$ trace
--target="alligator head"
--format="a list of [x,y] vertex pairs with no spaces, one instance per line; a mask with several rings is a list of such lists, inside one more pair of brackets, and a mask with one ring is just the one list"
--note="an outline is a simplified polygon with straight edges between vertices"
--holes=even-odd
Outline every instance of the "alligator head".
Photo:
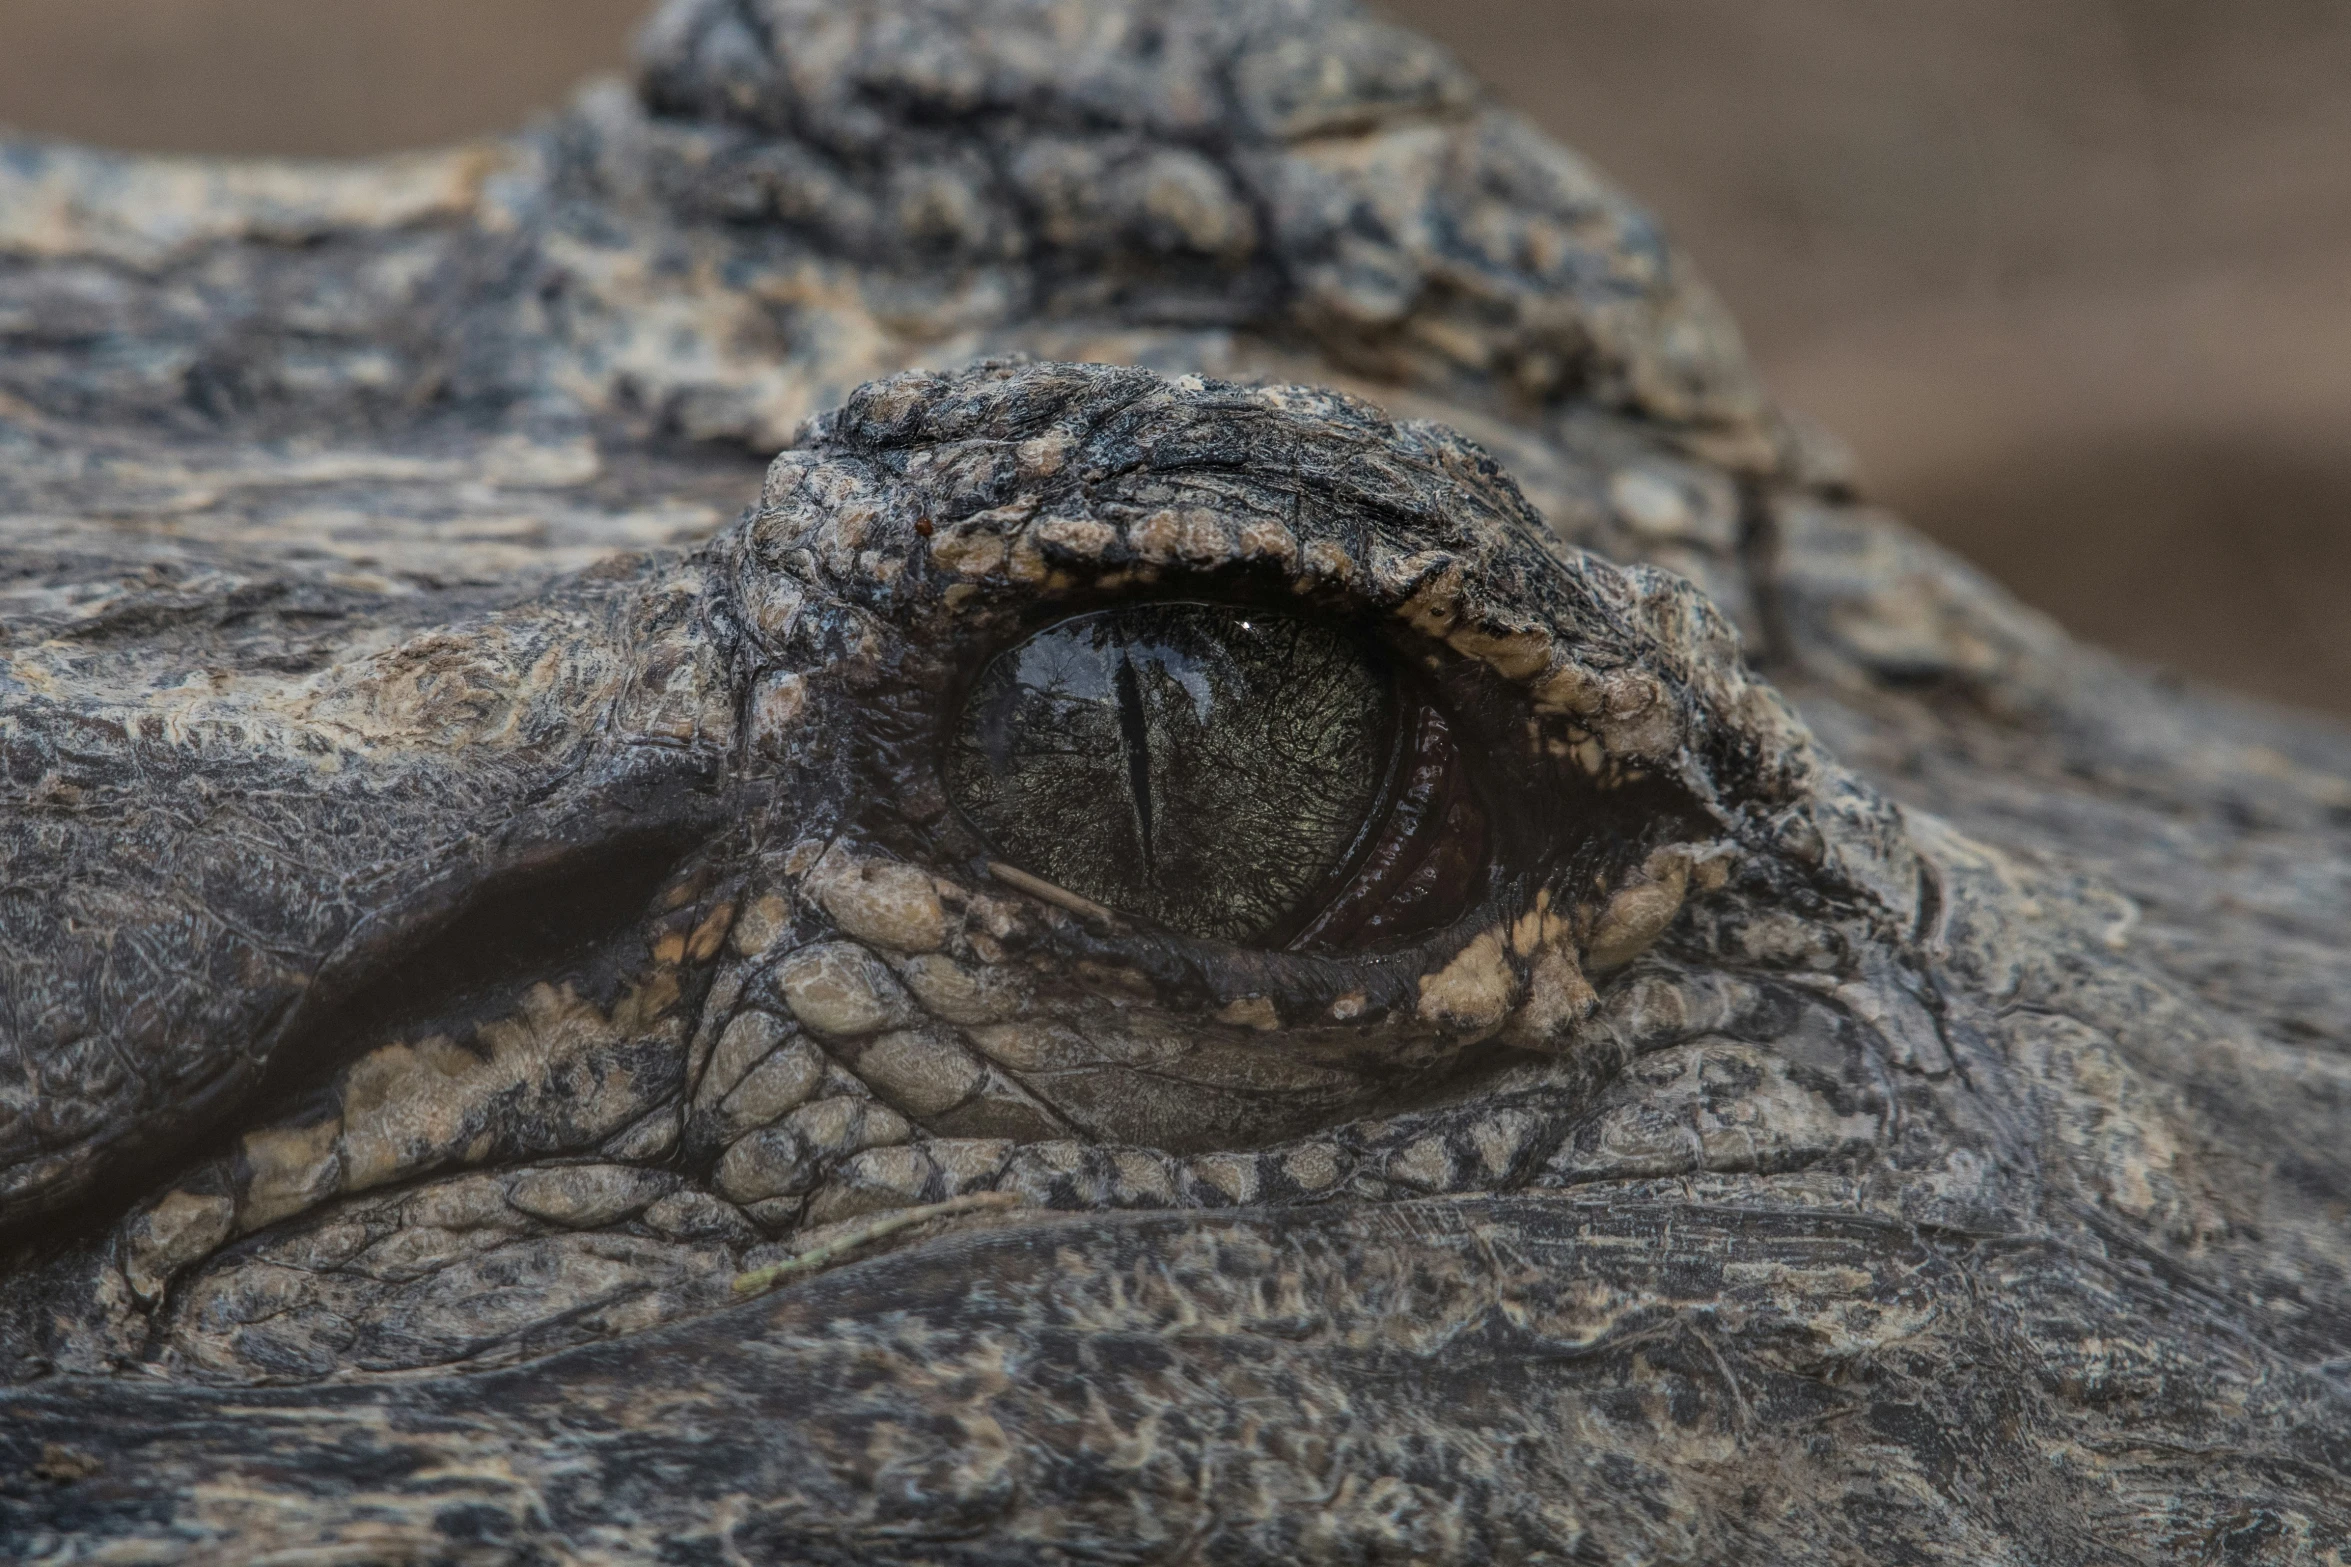
[[[1409,39],[1333,6],[939,4],[915,10],[679,4],[651,31],[642,103],[600,95],[534,138],[441,164],[256,173],[28,150],[9,177],[80,203],[18,234],[4,298],[101,324],[11,372],[0,1089],[0,1539],[32,1559],[1135,1561],[2324,1560],[2347,1538],[2343,940],[2351,743],[2114,667],[1871,512],[1759,398],[1700,289],[1633,211]],[[721,445],[792,431],[760,483]]]

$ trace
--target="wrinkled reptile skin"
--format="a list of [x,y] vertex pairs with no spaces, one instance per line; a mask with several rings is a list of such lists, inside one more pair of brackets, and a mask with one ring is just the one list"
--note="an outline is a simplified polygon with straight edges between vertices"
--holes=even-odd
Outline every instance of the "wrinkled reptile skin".
[[[2342,1563],[2351,1538],[2351,736],[2150,678],[2083,647],[1854,496],[1830,446],[1769,405],[1712,297],[1642,213],[1420,41],[1333,0],[673,0],[648,26],[640,72],[510,142],[366,164],[280,167],[0,145],[0,1559],[63,1562]],[[1375,951],[1266,951],[1179,936],[999,874],[943,790],[943,736],[973,669],[1029,628],[1087,604],[1243,594],[1374,631],[1452,705],[1498,826],[1490,884],[1445,927]],[[736,1294],[737,1274],[831,1245],[768,1293]],[[876,1221],[980,1192],[1000,1197],[881,1236]]]

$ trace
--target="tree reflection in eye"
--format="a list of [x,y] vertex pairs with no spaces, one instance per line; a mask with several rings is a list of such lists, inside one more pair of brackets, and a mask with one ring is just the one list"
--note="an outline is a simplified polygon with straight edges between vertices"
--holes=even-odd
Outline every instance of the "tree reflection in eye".
[[[1446,913],[1483,860],[1483,830],[1440,719],[1403,692],[1383,656],[1342,629],[1283,613],[1204,603],[1154,603],[1110,609],[1061,621],[992,659],[973,685],[948,752],[947,787],[963,815],[1007,860],[1074,893],[1181,934],[1276,946],[1297,936],[1385,934],[1379,905],[1419,869],[1409,900],[1421,915]],[[1444,845],[1421,841],[1438,828],[1451,836]],[[1324,915],[1347,910],[1341,931]]]

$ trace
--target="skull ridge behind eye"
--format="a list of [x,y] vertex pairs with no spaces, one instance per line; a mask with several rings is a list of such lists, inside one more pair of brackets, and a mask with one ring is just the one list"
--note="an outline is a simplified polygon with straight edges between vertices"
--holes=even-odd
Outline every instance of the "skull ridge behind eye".
[[981,671],[959,714],[945,764],[950,797],[979,835],[1023,869],[1125,914],[1188,936],[1261,946],[1333,947],[1417,935],[1459,915],[1486,869],[1485,821],[1443,716],[1368,640],[1332,624],[1249,606],[1177,602],[1127,605],[1063,619],[992,658]]

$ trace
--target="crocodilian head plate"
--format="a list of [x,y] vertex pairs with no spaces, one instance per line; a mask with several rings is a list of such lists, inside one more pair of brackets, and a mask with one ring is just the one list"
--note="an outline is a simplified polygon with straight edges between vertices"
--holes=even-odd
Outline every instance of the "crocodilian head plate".
[[[1568,547],[1476,444],[1329,392],[1029,361],[868,384],[775,460],[753,512],[702,547],[613,558],[522,595],[452,591],[327,642],[253,652],[246,621],[352,614],[350,594],[200,616],[150,583],[83,624],[68,604],[7,648],[9,933],[0,1167],[0,1542],[23,1557],[936,1561],[2102,1560],[2119,1510],[2176,1556],[2321,1555],[2340,1535],[2340,1223],[2210,1130],[2220,1066],[2265,1067],[2188,992],[2135,962],[2112,895],[1899,810],[1823,756],[1687,579]],[[2276,1119],[2302,1150],[2326,1078]]]
[[[700,551],[624,560],[329,665],[200,696],[50,791],[51,894],[70,907],[36,974],[51,1009],[15,1039],[51,1106],[8,1171],[10,1345],[59,1373],[8,1394],[14,1425],[69,1454],[146,1452],[141,1488],[229,1476],[306,1540],[355,1539],[364,1514],[420,1540],[473,1528],[803,1555],[894,1560],[906,1542],[1211,1538],[1262,1561],[1306,1539],[1507,1556],[1716,1528],[1750,1434],[1951,1398],[1905,1344],[2014,1360],[1993,1313],[1967,1307],[1951,1241],[2005,1202],[2020,1154],[1966,996],[1934,956],[1990,863],[1922,860],[1898,813],[1822,758],[1688,583],[1565,548],[1476,446],[1335,394],[1029,362],[875,382],[775,461],[753,513]],[[195,733],[211,749],[177,774],[205,809],[162,820],[138,783]],[[89,721],[54,699],[12,720],[49,737]],[[134,950],[169,978],[132,996],[106,978]],[[137,1532],[128,1492],[92,1527]],[[1861,1361],[1899,1395],[1839,1382]]]

